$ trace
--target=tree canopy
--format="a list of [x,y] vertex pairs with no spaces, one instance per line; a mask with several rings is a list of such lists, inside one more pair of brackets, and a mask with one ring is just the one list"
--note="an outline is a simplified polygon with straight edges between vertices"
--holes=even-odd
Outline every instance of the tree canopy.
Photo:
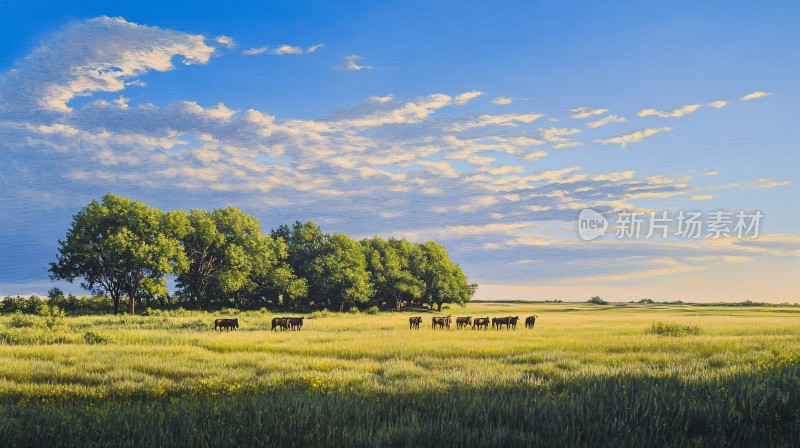
[[[60,240],[56,260],[50,266],[51,279],[80,280],[81,286],[95,293],[103,293],[112,298],[115,313],[119,312],[120,301],[126,300],[131,314],[144,299],[149,303],[151,298],[168,299],[173,303],[204,310],[226,307],[254,309],[267,306],[289,309],[338,309],[371,305],[399,310],[404,305],[425,305],[440,308],[445,302],[463,305],[471,299],[477,286],[469,283],[460,266],[452,262],[445,248],[436,242],[413,243],[403,239],[374,237],[356,241],[342,233],[326,234],[315,223],[297,221],[292,226],[282,225],[263,235],[259,220],[232,206],[211,211],[199,210],[164,212],[142,203],[108,193],[80,210],[74,217],[64,240]],[[167,276],[173,276],[176,289],[171,296],[167,290]]]

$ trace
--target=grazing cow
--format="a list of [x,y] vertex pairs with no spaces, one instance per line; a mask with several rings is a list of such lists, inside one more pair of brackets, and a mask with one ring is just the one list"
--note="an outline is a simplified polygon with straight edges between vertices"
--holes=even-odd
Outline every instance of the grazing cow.
[[519,319],[519,316],[515,316],[513,317],[509,317],[509,324],[515,331],[516,329],[517,323]]
[[410,329],[419,329],[422,321],[422,317],[410,317],[409,319],[409,323]]
[[432,328],[435,330],[437,326],[441,329],[447,328],[448,330],[450,327],[451,320],[450,316],[445,316],[447,317],[432,317]]
[[511,323],[512,317],[501,317],[495,319],[497,325],[496,329],[502,329],[503,325],[505,325],[507,330],[508,328],[509,330]]
[[472,325],[472,320],[471,316],[466,316],[468,317],[458,317],[456,318],[457,328],[460,329],[463,327],[466,327]]
[[474,321],[472,328],[475,329],[476,327],[479,329],[483,326],[485,330],[488,329],[489,323],[490,321],[488,317],[484,317],[486,318],[475,318]]
[[300,331],[303,325],[303,317],[289,317],[287,323],[290,329]]
[[525,325],[526,329],[533,329],[535,324],[535,321],[538,316],[536,315],[532,315],[534,316],[528,316],[525,321]]
[[289,328],[288,318],[286,317],[277,317],[272,319],[272,326],[271,330],[274,331],[278,328],[282,329],[280,330],[285,330]]
[[239,328],[238,318],[233,319],[216,319],[214,322],[214,329],[215,331],[218,327],[221,332],[224,327],[228,332],[231,328],[235,330]]
[[493,317],[491,320],[491,324],[493,329],[495,329],[497,324],[497,318]]

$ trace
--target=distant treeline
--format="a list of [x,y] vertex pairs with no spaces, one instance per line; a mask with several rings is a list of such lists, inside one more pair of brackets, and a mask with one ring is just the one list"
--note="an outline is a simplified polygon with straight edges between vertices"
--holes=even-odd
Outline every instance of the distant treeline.
[[[404,239],[374,237],[356,241],[343,233],[326,234],[313,222],[296,222],[292,225],[283,225],[263,235],[258,219],[232,207],[210,211],[199,210],[163,212],[146,204],[108,193],[99,201],[94,200],[75,215],[64,240],[59,240],[56,260],[50,266],[51,278],[79,282],[84,289],[111,297],[115,314],[119,312],[120,303],[126,302],[131,315],[139,305],[181,306],[204,310],[232,307],[245,310],[276,306],[288,309],[332,309],[341,311],[354,306],[374,306],[397,309],[404,305],[426,305],[440,308],[443,303],[466,304],[474,294],[478,285],[469,283],[460,266],[452,262],[446,249],[436,242],[412,243]],[[167,289],[167,275],[174,275],[177,290],[171,295]]]

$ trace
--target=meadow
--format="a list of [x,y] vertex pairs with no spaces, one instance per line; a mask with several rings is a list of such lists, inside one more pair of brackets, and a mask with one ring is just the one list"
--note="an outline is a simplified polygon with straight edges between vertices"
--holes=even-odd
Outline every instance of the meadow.
[[[478,317],[521,316],[516,330],[431,330],[431,312],[317,313],[308,314],[302,331],[270,332],[272,314],[266,311],[234,313],[162,312],[146,316],[69,316],[48,327],[40,316],[0,316],[0,446],[189,446],[664,446],[794,446],[800,438],[800,306],[711,306],[667,304],[477,303],[446,309],[440,314]],[[239,317],[239,331],[211,332],[214,317]],[[408,330],[408,318],[416,314],[424,317],[420,331]],[[539,315],[534,330],[524,329],[524,316]]]

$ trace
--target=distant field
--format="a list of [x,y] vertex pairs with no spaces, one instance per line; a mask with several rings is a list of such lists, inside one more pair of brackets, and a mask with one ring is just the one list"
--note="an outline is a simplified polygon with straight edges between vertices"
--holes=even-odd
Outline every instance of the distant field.
[[[308,316],[301,332],[270,332],[272,314],[252,312],[231,315],[191,313],[156,316],[71,316],[52,330],[34,320],[29,327],[13,328],[10,316],[0,316],[0,446],[451,446],[793,446],[800,437],[800,307],[740,307],[676,305],[626,305],[474,303],[467,307],[443,310],[442,315],[485,317],[520,315],[517,331],[470,330],[431,331],[431,313],[333,314],[323,317]],[[238,317],[242,326],[237,332],[211,332],[213,317]],[[408,330],[408,316],[424,316],[420,331]],[[535,330],[524,329],[524,317],[538,314]]]

